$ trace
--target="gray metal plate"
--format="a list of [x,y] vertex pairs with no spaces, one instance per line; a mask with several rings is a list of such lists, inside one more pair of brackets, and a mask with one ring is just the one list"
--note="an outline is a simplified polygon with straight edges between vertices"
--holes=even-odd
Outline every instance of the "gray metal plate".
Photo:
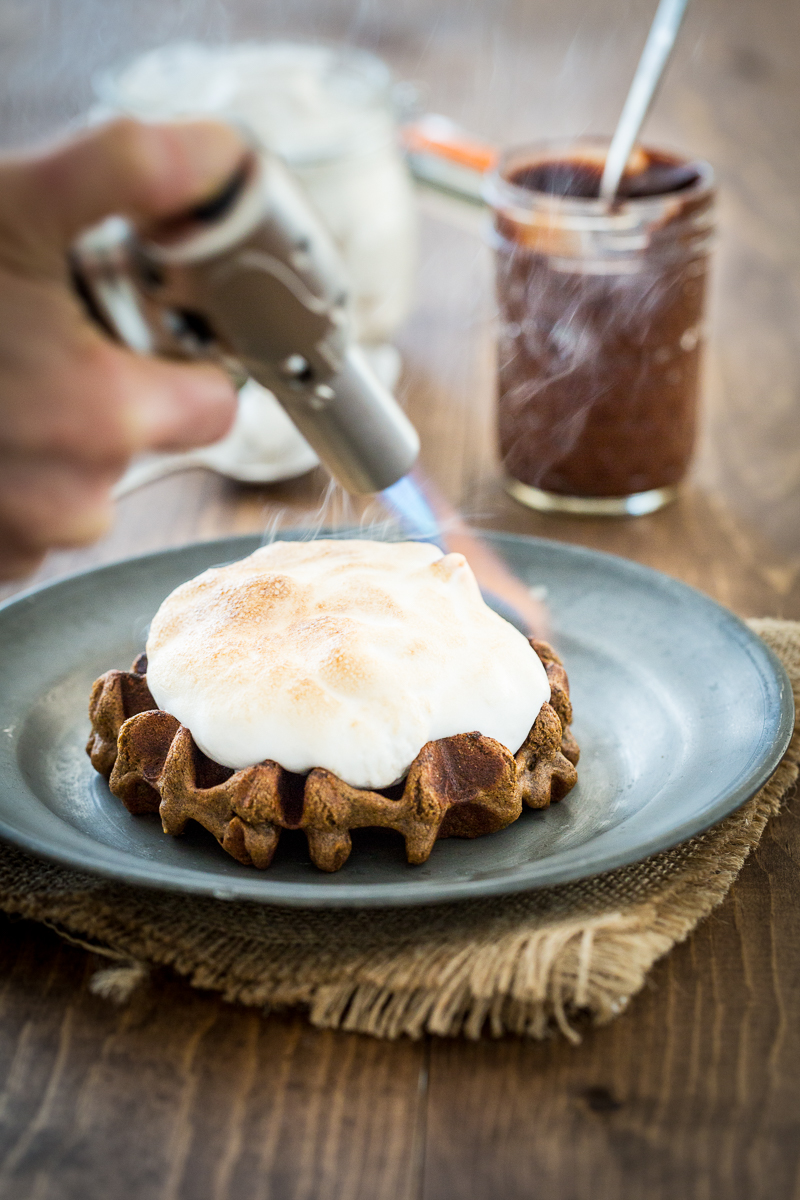
[[36,854],[130,883],[294,906],[363,906],[408,905],[516,891],[587,877],[675,845],[720,820],[754,794],[776,767],[790,738],[793,722],[791,688],[781,664],[739,619],[693,589],[654,571],[612,556],[539,539],[494,534],[490,539],[523,579],[546,588],[558,645],[569,673],[575,712],[574,731],[582,749],[578,785],[565,801],[543,812],[528,811],[505,831],[472,841],[452,839],[437,843],[428,863],[412,868],[405,860],[402,838],[389,831],[355,831],[352,857],[341,871],[329,876],[312,867],[302,833],[284,833],[274,865],[265,873],[237,864],[201,829],[175,840],[163,834],[156,816],[133,817],[112,797],[85,757],[88,697],[93,679],[111,666],[126,668],[143,646],[149,619],[172,587],[208,567],[249,554],[260,542],[253,537],[192,545],[83,573],[16,598],[0,608],[3,673],[0,703],[0,837]]

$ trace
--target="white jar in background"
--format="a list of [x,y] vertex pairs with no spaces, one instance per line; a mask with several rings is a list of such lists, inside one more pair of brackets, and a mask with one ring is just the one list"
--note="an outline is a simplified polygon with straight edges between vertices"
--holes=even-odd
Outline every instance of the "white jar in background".
[[396,126],[392,105],[392,75],[384,63],[366,52],[323,45],[275,41],[214,46],[197,43],[171,43],[97,75],[93,83],[103,114],[126,113],[149,121],[189,115],[214,115],[246,124],[261,143],[279,155],[299,179],[342,250],[352,280],[354,333],[361,342],[377,345],[390,339],[410,309],[416,254],[416,219],[412,185],[396,143]]

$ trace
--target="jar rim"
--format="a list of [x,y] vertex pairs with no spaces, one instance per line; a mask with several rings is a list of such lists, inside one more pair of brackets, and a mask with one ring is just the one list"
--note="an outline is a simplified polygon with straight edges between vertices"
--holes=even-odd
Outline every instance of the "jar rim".
[[666,154],[697,169],[697,179],[679,190],[638,197],[623,197],[610,205],[605,199],[558,195],[521,186],[512,182],[506,174],[512,164],[525,158],[537,160],[574,158],[577,151],[588,151],[587,158],[602,162],[610,142],[610,138],[585,136],[575,138],[543,139],[510,147],[503,152],[496,165],[484,179],[483,198],[492,209],[517,210],[523,221],[526,213],[548,212],[552,217],[558,214],[603,222],[610,220],[615,223],[635,214],[637,219],[662,210],[666,203],[702,198],[706,194],[711,195],[715,185],[714,171],[709,162],[659,146],[641,144],[637,147],[646,152]]
[[271,39],[248,38],[222,43],[189,38],[178,39],[144,50],[133,51],[94,71],[90,79],[92,90],[99,101],[109,103],[118,102],[120,81],[130,68],[146,60],[154,62],[160,59],[167,64],[188,53],[207,56],[209,60],[245,53],[272,55],[278,52],[308,52],[321,51],[328,54],[337,66],[344,65],[357,70],[365,81],[371,85],[375,96],[384,96],[390,93],[394,75],[388,64],[376,54],[360,47],[343,45],[333,40],[297,36]]
[[[247,39],[222,44],[195,39],[178,39],[142,52],[131,53],[93,73],[91,83],[102,113],[126,112],[145,120],[191,115],[218,115],[249,126],[254,136],[259,136],[247,111],[241,109],[240,81],[235,68],[245,62],[251,75],[259,58],[267,65],[273,60],[285,71],[305,66],[326,87],[351,80],[359,89],[348,97],[349,125],[315,142],[312,138],[301,139],[299,148],[274,147],[286,161],[297,167],[323,166],[351,155],[357,155],[393,144],[393,88],[396,80],[390,66],[371,51],[322,39],[291,38]],[[200,70],[213,83],[203,103],[196,103],[191,82]],[[159,86],[148,95],[141,74],[153,71]]]

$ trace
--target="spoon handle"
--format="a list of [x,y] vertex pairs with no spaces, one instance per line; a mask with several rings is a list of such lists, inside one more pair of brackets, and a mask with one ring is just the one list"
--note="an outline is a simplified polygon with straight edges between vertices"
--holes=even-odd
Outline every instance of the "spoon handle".
[[608,152],[600,187],[600,198],[608,202],[614,201],[627,162],[653,99],[664,69],[672,51],[687,6],[688,0],[660,0],[659,4]]
[[205,465],[204,460],[195,452],[187,452],[149,457],[131,464],[125,473],[117,482],[112,490],[113,499],[117,500],[142,487],[161,478],[177,472]]

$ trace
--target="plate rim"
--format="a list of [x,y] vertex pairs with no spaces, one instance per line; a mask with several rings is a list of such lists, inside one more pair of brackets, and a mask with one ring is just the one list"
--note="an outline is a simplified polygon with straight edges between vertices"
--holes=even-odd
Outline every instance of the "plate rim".
[[[426,882],[409,895],[404,882],[343,884],[333,892],[310,883],[274,880],[261,871],[250,877],[228,877],[194,867],[162,866],[151,860],[138,860],[124,851],[98,842],[90,862],[80,853],[18,830],[0,815],[0,839],[33,856],[118,883],[164,891],[293,908],[350,908],[421,907],[538,890],[591,878],[640,862],[701,834],[738,809],[764,785],[782,760],[794,730],[795,712],[791,682],[779,658],[742,618],[690,584],[623,556],[559,540],[503,531],[479,530],[490,543],[533,546],[585,560],[610,560],[616,567],[643,581],[655,577],[678,593],[690,593],[738,632],[739,640],[766,660],[779,686],[781,704],[772,745],[736,788],[722,797],[699,819],[690,818],[631,849],[605,853],[602,866],[590,865],[591,854],[577,853],[572,863],[558,867],[558,856],[536,860],[530,865],[537,878],[527,878],[523,869],[516,875],[447,883]],[[25,589],[0,603],[0,616],[44,593],[93,577],[113,574],[118,568],[198,552],[244,555],[265,542],[259,534],[240,534],[185,543],[74,571]],[[312,530],[315,537],[363,536],[370,531],[358,528]],[[297,527],[280,533],[287,540],[299,540],[312,531]],[[0,784],[5,789],[25,780],[20,776]],[[589,851],[591,838],[575,851]]]

